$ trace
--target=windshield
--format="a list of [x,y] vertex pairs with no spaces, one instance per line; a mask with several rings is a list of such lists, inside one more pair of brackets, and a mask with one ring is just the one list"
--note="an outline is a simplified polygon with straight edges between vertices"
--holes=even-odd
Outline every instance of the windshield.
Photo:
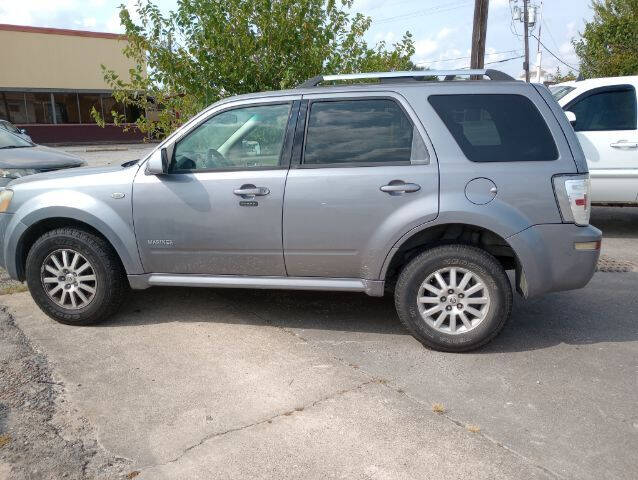
[[564,85],[560,86],[551,86],[549,87],[550,91],[557,102],[559,100],[575,89],[575,87],[567,86]]
[[32,143],[26,140],[3,129],[0,129],[0,149],[5,148],[16,148],[31,147],[34,145]]

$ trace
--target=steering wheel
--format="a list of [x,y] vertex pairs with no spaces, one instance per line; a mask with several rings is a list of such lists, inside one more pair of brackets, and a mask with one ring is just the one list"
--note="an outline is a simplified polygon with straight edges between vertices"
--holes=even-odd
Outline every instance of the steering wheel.
[[208,148],[207,155],[205,163],[207,168],[213,168],[221,166],[226,167],[233,165],[219,152],[213,148]]

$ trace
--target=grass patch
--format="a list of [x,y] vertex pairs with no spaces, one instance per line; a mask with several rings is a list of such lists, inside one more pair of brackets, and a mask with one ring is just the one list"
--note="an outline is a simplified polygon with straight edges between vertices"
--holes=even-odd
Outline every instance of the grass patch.
[[28,289],[26,285],[24,284],[14,284],[12,285],[8,285],[4,287],[0,288],[0,295],[5,295],[18,293],[27,291]]
[[5,435],[0,435],[0,448],[1,448],[9,444],[11,440],[11,438],[9,435],[3,434]]
[[473,425],[467,425],[466,427],[468,431],[469,431],[472,433],[479,433],[481,429],[480,428],[479,426]]

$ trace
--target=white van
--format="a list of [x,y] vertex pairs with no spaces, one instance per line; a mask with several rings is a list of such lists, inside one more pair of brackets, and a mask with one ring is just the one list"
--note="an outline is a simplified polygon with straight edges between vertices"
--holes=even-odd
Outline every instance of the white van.
[[638,205],[638,143],[636,90],[638,86],[638,76],[624,76],[592,79],[566,82],[551,86],[550,90],[563,109],[575,115],[568,114],[586,157],[590,172],[592,202],[600,204]]

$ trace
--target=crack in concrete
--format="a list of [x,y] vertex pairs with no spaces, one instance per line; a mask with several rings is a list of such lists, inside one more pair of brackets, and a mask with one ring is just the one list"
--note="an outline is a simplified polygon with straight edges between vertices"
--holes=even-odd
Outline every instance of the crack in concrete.
[[304,406],[285,411],[268,418],[256,421],[252,423],[232,428],[219,432],[214,432],[205,436],[198,442],[186,448],[176,457],[168,461],[161,463],[139,467],[140,471],[177,462],[189,452],[202,445],[210,440],[224,436],[228,434],[244,430],[264,424],[269,423],[279,418],[292,415],[297,412],[302,412],[322,403],[339,397],[351,392],[353,392],[373,383],[382,383],[377,380],[369,380],[351,388],[340,390],[329,395],[315,400]]

